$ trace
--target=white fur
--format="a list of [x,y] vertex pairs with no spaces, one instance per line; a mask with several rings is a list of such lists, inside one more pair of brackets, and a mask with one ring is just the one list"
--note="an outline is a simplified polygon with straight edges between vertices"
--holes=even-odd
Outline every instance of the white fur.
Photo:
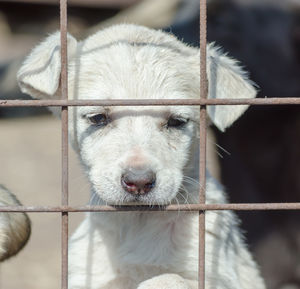
[[[70,134],[75,148],[79,153],[92,187],[91,204],[119,204],[136,202],[148,204],[191,203],[198,201],[198,139],[199,107],[172,106],[168,107],[81,107],[70,109]],[[197,288],[198,255],[198,214],[189,212],[126,212],[120,213],[87,213],[86,218],[71,239],[70,250],[69,284],[71,289],[79,288],[142,289],[187,289]],[[75,99],[113,99],[128,98],[182,99],[199,97],[199,50],[185,45],[169,34],[134,25],[118,25],[101,31],[81,42],[77,43],[73,37],[69,36],[69,97]],[[206,215],[206,288],[235,289],[266,288],[242,239],[234,213],[227,211],[214,212],[208,211]],[[21,89],[36,98],[59,98],[59,77],[60,70],[58,49],[59,45],[59,34],[54,34],[33,50],[18,73],[18,78]],[[209,97],[234,98],[254,98],[256,93],[251,83],[237,64],[211,45],[208,48],[207,68],[209,84]],[[120,181],[123,170],[132,165],[146,166],[156,173],[156,184],[153,190],[137,199],[123,190]],[[229,126],[243,113],[247,106],[220,106],[208,108],[208,114],[217,127],[222,130]],[[208,203],[226,203],[223,190],[208,173],[206,193]],[[110,120],[107,125],[100,127],[90,124],[89,117],[98,114],[107,114]],[[189,120],[183,128],[167,128],[169,116]]]

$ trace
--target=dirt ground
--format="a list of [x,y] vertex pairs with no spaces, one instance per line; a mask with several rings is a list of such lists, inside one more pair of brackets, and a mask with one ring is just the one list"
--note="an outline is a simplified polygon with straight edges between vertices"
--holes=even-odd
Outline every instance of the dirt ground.
[[[61,195],[61,162],[60,158],[61,130],[60,121],[51,116],[25,118],[0,120],[0,182],[17,195],[21,202],[25,205],[60,205]],[[60,270],[61,266],[60,259],[60,213],[31,213],[30,218],[32,222],[32,235],[26,247],[15,257],[1,264],[0,271],[0,288],[7,289],[49,289],[60,288]],[[89,186],[79,166],[79,161],[70,148],[69,158],[70,169],[69,176],[70,205],[86,204],[89,196]],[[81,213],[70,214],[70,235],[74,229],[83,217]]]

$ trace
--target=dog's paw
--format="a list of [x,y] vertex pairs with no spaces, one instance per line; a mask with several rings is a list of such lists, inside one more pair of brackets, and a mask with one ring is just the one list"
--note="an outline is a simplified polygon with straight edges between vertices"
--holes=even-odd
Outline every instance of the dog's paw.
[[[28,240],[30,233],[31,228],[30,221],[28,217],[25,213],[10,213],[0,212],[0,262],[16,254],[21,250]],[[12,206],[21,205],[20,203],[13,194],[9,192],[6,188],[0,185],[0,206]]]
[[152,278],[145,281],[141,283],[140,284],[137,289],[190,289],[185,280],[180,276],[176,274],[164,274]]

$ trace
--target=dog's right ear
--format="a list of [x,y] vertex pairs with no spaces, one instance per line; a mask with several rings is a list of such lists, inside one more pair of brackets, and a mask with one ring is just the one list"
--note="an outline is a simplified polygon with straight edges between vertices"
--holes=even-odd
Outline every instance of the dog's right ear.
[[[18,83],[22,92],[30,95],[34,98],[60,98],[57,94],[60,82],[61,65],[60,46],[60,33],[56,32],[48,37],[43,42],[33,49],[19,70],[17,76]],[[68,58],[69,60],[75,56],[77,46],[77,42],[75,38],[68,33],[67,39],[68,43]]]
[[[229,57],[211,43],[207,47],[207,67],[208,89],[208,98],[232,99],[237,98],[246,99],[255,98],[257,93],[254,83],[249,79],[247,74],[240,66],[237,61]],[[229,127],[245,112],[249,105],[221,105],[217,106],[211,105],[206,109],[209,117],[219,130],[224,131]]]

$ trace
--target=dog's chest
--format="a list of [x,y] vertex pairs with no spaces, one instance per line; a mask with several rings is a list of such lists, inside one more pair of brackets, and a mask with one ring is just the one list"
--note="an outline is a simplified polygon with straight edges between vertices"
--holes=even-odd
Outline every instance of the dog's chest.
[[116,240],[114,250],[116,259],[122,264],[126,266],[136,265],[141,266],[151,266],[174,270],[177,267],[184,271],[186,266],[190,268],[197,264],[197,233],[198,227],[196,214],[192,213],[187,213],[179,212],[173,213],[169,212],[159,213],[131,213],[121,214],[118,216],[114,216],[115,226],[117,233],[115,236]]

